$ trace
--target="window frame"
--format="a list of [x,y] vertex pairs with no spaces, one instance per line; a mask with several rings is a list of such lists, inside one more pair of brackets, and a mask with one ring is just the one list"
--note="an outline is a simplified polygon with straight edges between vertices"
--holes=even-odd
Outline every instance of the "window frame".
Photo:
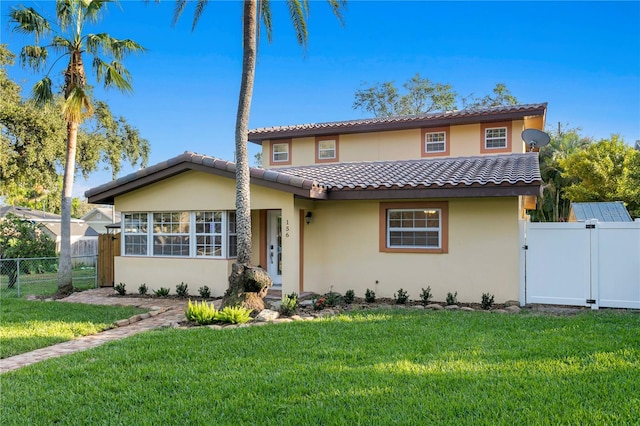
[[[270,141],[270,146],[269,150],[270,152],[269,159],[269,163],[271,166],[284,165],[291,165],[292,155],[292,146],[291,139],[283,139],[279,140],[274,140]],[[277,145],[287,146],[287,160],[275,160],[275,154],[279,154],[281,153],[276,153],[274,148]]]
[[[512,152],[512,124],[509,120],[509,122],[501,122],[481,123],[481,153],[485,154],[490,153],[497,153]],[[486,137],[487,130],[496,129],[500,129],[505,128],[505,146],[501,147],[487,147],[487,135]]]
[[[121,243],[121,251],[125,257],[152,257],[156,258],[197,259],[233,259],[237,257],[237,237],[237,233],[235,229],[231,233],[229,217],[235,215],[235,211],[225,210],[200,210],[196,211],[159,211],[137,212],[123,212],[123,219],[121,227],[121,231],[123,236]],[[188,214],[189,220],[188,225],[189,229],[189,233],[157,232],[154,229],[154,215],[159,214],[167,214],[169,213]],[[188,255],[155,254],[155,236],[180,236],[188,238]],[[222,213],[221,228],[221,232],[197,232],[196,213]],[[200,236],[209,236],[213,237],[220,236],[221,244],[220,255],[198,255],[198,243],[197,238]],[[145,249],[147,251],[143,254],[139,253],[131,254],[126,254],[126,236],[144,236],[146,239]],[[126,218],[130,215],[146,215],[146,221],[140,228],[146,227],[146,232],[125,232]],[[232,245],[231,241],[234,236],[236,240],[234,244],[236,254],[230,255]],[[214,254],[215,252],[215,242],[214,244]]]
[[[450,126],[443,126],[445,127],[423,128],[421,130],[421,157],[431,157],[450,156]],[[427,143],[426,138],[428,134],[434,134],[437,133],[444,133],[445,139],[444,143],[446,148],[442,151],[426,151]]]
[[[448,253],[448,232],[449,210],[447,201],[439,201],[435,202],[406,202],[388,203],[386,202],[380,203],[379,218],[379,251],[391,253],[426,253],[441,254]],[[404,210],[408,211],[423,210],[439,210],[440,214],[439,237],[440,247],[390,247],[388,240],[389,233],[388,220],[388,215],[389,211],[393,211]]]
[[[122,238],[121,245],[121,253],[125,256],[149,256],[149,214],[146,212],[128,212],[122,214],[121,231]],[[144,244],[137,244],[134,246],[144,248],[144,253],[135,253],[127,254],[127,237],[132,236],[144,237]],[[127,215],[136,216],[145,215],[144,222],[139,218],[139,225],[136,229],[144,228],[145,232],[133,232],[127,231],[127,226],[128,222]]]
[[[315,136],[315,162],[318,163],[339,162],[339,135],[328,135],[326,136]],[[321,158],[320,153],[320,143],[326,141],[334,141],[334,156],[326,158]]]

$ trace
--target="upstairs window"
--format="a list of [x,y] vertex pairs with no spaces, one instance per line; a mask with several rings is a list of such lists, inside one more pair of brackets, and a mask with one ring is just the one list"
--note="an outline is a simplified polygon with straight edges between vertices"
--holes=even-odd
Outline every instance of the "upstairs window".
[[270,165],[291,165],[291,140],[280,140],[276,141],[271,141],[271,148]]
[[426,128],[422,129],[422,157],[441,156],[447,156],[450,154],[449,127],[442,127],[438,128]]
[[511,122],[506,122],[502,123],[486,123],[481,125],[481,153],[511,152]]
[[327,162],[338,162],[338,135],[335,136],[330,136],[316,137],[315,146],[316,153],[315,155],[316,163]]

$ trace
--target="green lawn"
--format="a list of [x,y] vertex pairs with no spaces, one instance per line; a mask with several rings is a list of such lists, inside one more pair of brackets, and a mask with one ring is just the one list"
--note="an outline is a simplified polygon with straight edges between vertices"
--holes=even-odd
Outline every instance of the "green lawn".
[[[42,273],[33,273],[31,274],[21,273],[20,278],[20,297],[24,297],[30,295],[46,296],[55,294],[57,290],[57,272],[46,272]],[[96,287],[95,270],[92,266],[91,267],[75,268],[72,271],[73,283],[74,287],[80,290],[84,290]],[[18,288],[17,284],[10,288],[8,286],[9,278],[5,275],[0,275],[0,297],[4,299],[8,297],[17,297],[18,293]]]
[[94,334],[106,329],[115,321],[126,318],[146,311],[133,307],[111,306],[100,306],[72,303],[35,301],[13,298],[1,298],[0,303],[0,358],[4,358],[69,340],[81,336]]
[[640,414],[640,315],[636,313],[588,312],[572,316],[506,315],[477,312],[428,312],[393,310],[314,321],[217,331],[206,328],[156,330],[111,343],[98,348],[41,363],[2,375],[2,424],[66,424],[185,425],[189,424],[256,425],[303,425],[542,424],[637,424]]

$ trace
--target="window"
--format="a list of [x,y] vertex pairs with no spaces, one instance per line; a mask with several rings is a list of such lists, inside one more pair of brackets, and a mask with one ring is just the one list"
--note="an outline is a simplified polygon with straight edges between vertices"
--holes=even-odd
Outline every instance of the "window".
[[388,252],[448,253],[448,202],[424,202],[422,203],[380,203],[380,251]]
[[218,211],[199,211],[197,212],[165,212],[143,213],[125,213],[123,222],[124,248],[124,255],[141,256],[203,257],[212,257],[227,258],[237,256],[236,212]]
[[450,154],[449,131],[449,127],[442,127],[438,128],[422,128],[422,157],[441,156],[446,156]]
[[125,255],[147,255],[147,213],[126,213],[124,216],[123,226],[124,252]]
[[511,122],[505,122],[503,123],[486,123],[481,125],[482,138],[481,153],[511,152]]
[[316,137],[315,143],[316,155],[316,163],[327,162],[338,162],[338,152],[339,140],[337,135],[333,136],[328,136]]
[[185,212],[165,212],[161,213],[153,213],[153,256],[181,256],[185,257],[189,256],[189,248],[190,240],[189,229],[190,222],[189,213]]
[[281,140],[271,141],[271,145],[270,165],[291,165],[291,140],[289,139],[287,140]]

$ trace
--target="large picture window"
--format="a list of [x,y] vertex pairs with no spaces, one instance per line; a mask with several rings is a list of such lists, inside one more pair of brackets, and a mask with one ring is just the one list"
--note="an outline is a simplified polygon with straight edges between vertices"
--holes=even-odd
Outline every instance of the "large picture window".
[[235,212],[225,211],[199,211],[197,212],[161,212],[139,213],[124,213],[123,230],[124,239],[123,244],[125,256],[129,255],[133,256],[208,257],[228,258],[237,256],[237,237],[235,227]]
[[422,203],[380,203],[380,251],[391,252],[417,252],[446,253],[448,249],[448,202],[426,202]]

